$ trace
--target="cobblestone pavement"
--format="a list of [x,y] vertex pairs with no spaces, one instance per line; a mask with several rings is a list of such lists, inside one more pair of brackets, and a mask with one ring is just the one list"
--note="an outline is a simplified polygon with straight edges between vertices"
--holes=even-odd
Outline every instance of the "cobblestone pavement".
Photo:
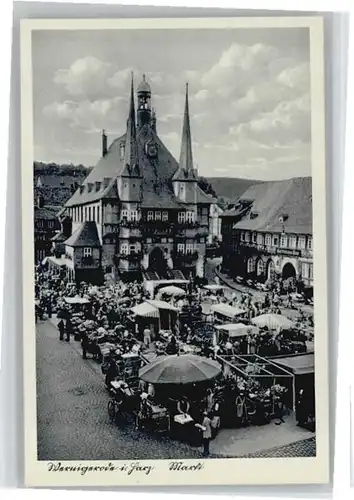
[[91,360],[82,360],[74,341],[69,343],[59,341],[57,329],[49,322],[37,323],[37,388],[38,460],[111,460],[162,459],[177,458],[184,459],[201,457],[201,451],[161,435],[146,434],[142,431],[135,431],[132,424],[128,424],[122,428],[110,423],[107,412],[108,394],[103,383],[103,378]]
[[243,458],[266,458],[289,457],[312,457],[316,456],[316,441],[314,437],[307,439],[303,440],[284,446],[272,448],[271,449],[243,456]]
[[[37,323],[37,410],[38,432],[38,460],[113,460],[174,459],[201,458],[201,450],[171,439],[161,434],[149,434],[142,431],[135,431],[132,422],[120,427],[109,422],[107,411],[108,394],[105,388],[99,364],[90,359],[83,361],[79,344],[73,340],[69,343],[59,341],[57,328],[49,321]],[[211,443],[212,458],[240,457],[251,458],[315,456],[315,438],[301,439],[294,443],[275,447],[267,445],[269,439],[265,440],[264,445],[267,450],[245,454],[242,448],[247,450],[248,446],[240,446],[240,442],[236,441],[235,452],[228,446],[216,446],[216,442]],[[257,436],[248,436],[252,443]],[[242,435],[242,439],[247,439],[247,435]]]

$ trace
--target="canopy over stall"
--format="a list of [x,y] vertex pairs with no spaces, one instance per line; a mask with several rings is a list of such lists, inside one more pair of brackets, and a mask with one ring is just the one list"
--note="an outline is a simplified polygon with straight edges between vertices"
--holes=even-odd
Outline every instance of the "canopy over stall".
[[151,298],[152,296],[153,298],[155,291],[159,292],[160,287],[172,286],[185,287],[189,284],[189,281],[185,279],[168,279],[166,280],[145,280],[144,283],[144,287],[147,292],[149,292]]
[[139,373],[139,377],[145,381],[154,384],[190,384],[210,380],[218,376],[221,372],[221,365],[217,362],[213,360],[191,354],[186,354],[182,355],[178,355],[162,356],[142,368]]
[[210,310],[211,312],[219,314],[228,318],[233,319],[246,313],[247,311],[244,310],[236,307],[234,307],[224,303],[219,303],[221,304],[217,304],[211,305]]
[[294,327],[294,323],[286,317],[282,315],[278,314],[273,314],[263,314],[256,317],[251,320],[253,324],[259,327],[265,327],[271,330],[279,330],[288,328],[289,329]]
[[159,294],[163,295],[164,294],[172,296],[181,296],[186,295],[186,291],[179,287],[177,287],[173,285],[169,286],[163,287],[159,289]]
[[167,302],[160,300],[148,300],[147,303],[155,307],[155,308],[170,311],[178,313],[178,309],[172,305]]
[[65,299],[64,299],[67,304],[72,304],[70,305],[77,304],[88,304],[90,301],[87,299],[83,297],[77,295],[73,297],[65,297]]
[[142,317],[153,318],[159,318],[159,312],[158,308],[147,302],[145,302],[131,308],[131,312],[132,311],[134,315]]
[[[303,403],[306,412],[309,417],[311,415],[312,420],[315,416],[316,411],[315,406],[315,393],[314,370],[314,353],[308,353],[304,354],[296,354],[291,356],[281,357],[276,357],[269,361],[280,367],[293,373],[293,390],[294,396],[297,400],[297,396],[302,391],[304,399],[307,403]],[[297,412],[301,411],[298,404],[293,403]]]
[[[171,314],[176,316],[178,309],[167,302],[159,300],[149,300],[131,308],[132,313],[136,316],[143,318],[154,318],[158,320],[158,329],[164,329],[169,330],[173,322],[171,318]],[[149,327],[153,328],[153,324]]]
[[226,289],[226,287],[221,285],[213,284],[208,284],[210,285],[206,285],[202,288],[212,291],[217,291],[221,290]]
[[259,333],[259,329],[255,326],[250,325],[246,325],[242,323],[232,324],[234,323],[227,323],[229,324],[225,324],[214,326],[218,330],[226,331],[228,333],[229,337],[240,337],[245,336],[251,334],[257,334]]
[[282,367],[291,372],[295,375],[306,375],[314,373],[314,353],[310,353],[306,354],[296,355],[284,357],[279,357],[273,358],[272,362],[281,367]]
[[217,361],[222,365],[224,377],[232,373],[246,380],[250,378],[254,379],[266,386],[271,386],[280,383],[290,391],[293,407],[295,407],[295,378],[292,372],[275,363],[274,360],[270,360],[254,354],[251,355],[216,356]]

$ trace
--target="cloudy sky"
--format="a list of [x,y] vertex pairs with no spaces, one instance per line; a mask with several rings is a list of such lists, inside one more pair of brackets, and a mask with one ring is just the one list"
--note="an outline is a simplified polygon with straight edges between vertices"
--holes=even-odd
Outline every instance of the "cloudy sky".
[[32,55],[33,61],[34,123],[35,159],[39,161],[93,165],[98,161],[101,149],[101,129],[106,128],[110,140],[125,132],[131,71],[134,71],[136,87],[145,73],[152,88],[152,105],[156,109],[158,134],[178,160],[183,116],[185,81],[189,82],[191,122],[195,163],[201,175],[225,177],[229,176],[259,179],[280,179],[311,174],[310,155],[310,85],[308,29],[288,29],[273,28],[269,29],[190,30],[37,31],[33,33]]

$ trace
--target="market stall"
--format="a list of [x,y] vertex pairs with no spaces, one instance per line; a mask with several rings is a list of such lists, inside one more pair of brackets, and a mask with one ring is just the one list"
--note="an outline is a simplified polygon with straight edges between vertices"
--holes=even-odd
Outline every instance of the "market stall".
[[142,368],[138,374],[143,381],[154,385],[156,392],[156,400],[168,408],[171,419],[171,435],[182,440],[187,440],[192,444],[200,440],[200,432],[196,424],[200,424],[203,407],[203,398],[208,384],[221,374],[221,367],[218,362],[196,355],[187,354],[183,355],[161,356],[157,360]]
[[218,304],[212,305],[211,304],[210,311],[213,315],[215,322],[221,323],[231,319],[231,320],[235,320],[239,318],[247,316],[247,312],[243,309],[236,307],[223,303]]
[[169,296],[178,297],[184,296],[186,295],[186,291],[183,289],[179,287],[172,285],[164,287],[163,287],[158,290],[158,295],[161,296],[165,295]]
[[243,323],[226,323],[228,324],[215,325],[215,333],[213,341],[213,344],[216,345],[219,343],[223,336],[233,339],[242,337],[246,337],[250,335],[259,335],[259,328],[255,326],[250,325],[246,325]]
[[290,356],[273,358],[270,362],[292,373],[294,377],[294,381],[295,407],[297,420],[301,426],[314,430],[315,424],[315,393],[314,370],[314,353],[307,353],[303,354],[297,354]]
[[131,311],[136,319],[140,336],[142,336],[144,328],[149,328],[151,331],[152,337],[154,340],[160,330],[170,330],[175,326],[178,312],[178,309],[167,302],[159,300],[148,300],[131,308]]

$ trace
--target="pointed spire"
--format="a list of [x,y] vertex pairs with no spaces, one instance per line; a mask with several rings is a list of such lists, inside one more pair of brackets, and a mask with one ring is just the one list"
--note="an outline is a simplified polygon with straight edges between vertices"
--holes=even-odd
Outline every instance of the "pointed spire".
[[186,83],[185,108],[184,113],[184,117],[182,135],[182,139],[180,157],[179,163],[180,167],[188,172],[193,170],[192,142],[191,138],[190,121],[189,116],[188,83]]
[[131,84],[131,89],[130,102],[129,113],[127,121],[126,143],[125,147],[124,162],[124,170],[123,170],[126,174],[129,173],[138,166],[138,152],[136,136],[135,108],[134,101],[134,84],[133,73],[132,71]]
[[188,83],[186,83],[185,105],[184,114],[182,134],[181,148],[179,162],[179,168],[175,174],[174,179],[181,179],[183,178],[191,180],[195,180],[195,172],[193,166],[192,144],[190,124],[189,111],[188,88]]

